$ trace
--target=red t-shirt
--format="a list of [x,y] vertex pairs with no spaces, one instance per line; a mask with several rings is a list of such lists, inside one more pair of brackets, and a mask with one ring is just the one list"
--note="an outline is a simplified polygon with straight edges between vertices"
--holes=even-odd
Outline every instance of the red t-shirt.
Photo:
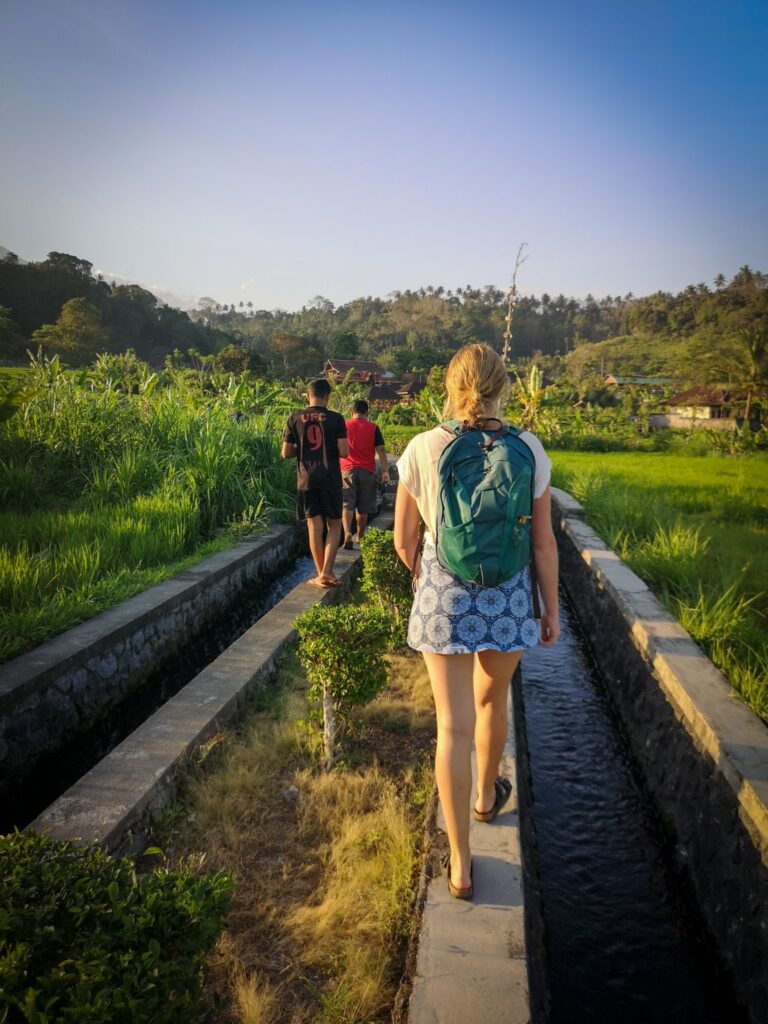
[[349,457],[340,459],[342,473],[354,468],[361,468],[375,473],[375,448],[385,444],[379,427],[368,419],[354,418],[346,421],[347,435],[349,447]]

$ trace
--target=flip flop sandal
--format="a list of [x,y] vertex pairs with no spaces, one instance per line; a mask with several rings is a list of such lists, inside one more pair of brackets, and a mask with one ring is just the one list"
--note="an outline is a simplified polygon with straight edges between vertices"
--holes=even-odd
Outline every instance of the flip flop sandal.
[[454,886],[451,880],[450,873],[450,852],[444,855],[441,861],[442,866],[446,872],[447,882],[449,893],[454,898],[464,900],[471,900],[473,895],[473,863],[471,859],[470,864],[470,886],[463,888]]
[[321,584],[326,587],[340,587],[343,585],[342,582],[335,577],[323,576],[322,579],[323,583]]
[[512,791],[512,786],[508,779],[499,776],[494,780],[495,796],[494,806],[488,811],[482,812],[474,808],[474,816],[475,820],[487,823],[493,821],[510,798]]
[[315,588],[321,590],[326,590],[331,588],[331,584],[322,582],[317,578],[313,578],[305,581],[307,585]]

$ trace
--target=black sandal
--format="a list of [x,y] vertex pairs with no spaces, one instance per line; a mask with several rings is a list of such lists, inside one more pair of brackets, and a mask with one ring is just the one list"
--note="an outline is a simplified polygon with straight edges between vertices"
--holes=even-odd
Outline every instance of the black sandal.
[[494,806],[488,811],[484,812],[478,811],[475,807],[474,812],[475,820],[488,823],[495,819],[509,799],[512,793],[512,785],[508,779],[499,776],[494,780],[495,796]]
[[464,900],[471,900],[473,895],[473,861],[470,859],[470,886],[463,888],[457,887],[452,883],[450,875],[450,852],[444,855],[441,861],[442,866],[446,872],[447,882],[449,893],[454,898]]

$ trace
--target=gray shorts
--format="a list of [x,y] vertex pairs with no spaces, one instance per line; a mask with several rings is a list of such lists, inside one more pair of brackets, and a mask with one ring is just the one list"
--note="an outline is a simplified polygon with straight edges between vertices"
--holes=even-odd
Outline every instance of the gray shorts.
[[374,515],[377,511],[376,475],[365,469],[359,468],[344,471],[342,480],[343,492],[343,504],[345,508],[367,515]]

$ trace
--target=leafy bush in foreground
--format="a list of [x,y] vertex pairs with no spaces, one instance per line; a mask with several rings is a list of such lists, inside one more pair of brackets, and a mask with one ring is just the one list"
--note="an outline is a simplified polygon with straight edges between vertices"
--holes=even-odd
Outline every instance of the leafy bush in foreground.
[[391,627],[388,615],[374,608],[349,605],[325,606],[315,604],[295,620],[294,625],[299,637],[298,655],[310,683],[308,695],[311,700],[322,701],[323,712],[325,768],[330,771],[336,758],[337,716],[344,716],[352,706],[366,704],[386,686],[389,668],[383,656],[390,647]]
[[227,874],[198,875],[188,871],[172,872],[160,867],[147,875],[137,875],[130,860],[113,858],[98,847],[80,848],[38,836],[17,833],[0,838],[0,1019],[9,1024],[57,1024],[63,1022],[169,1024],[191,1020],[196,1016],[205,958],[218,937],[231,902],[233,882]]
[[413,599],[411,576],[395,550],[391,531],[373,529],[365,532],[361,545],[363,565],[362,591],[370,598],[377,600],[382,610],[391,614],[393,621],[393,640],[397,646],[405,646],[409,615]]

